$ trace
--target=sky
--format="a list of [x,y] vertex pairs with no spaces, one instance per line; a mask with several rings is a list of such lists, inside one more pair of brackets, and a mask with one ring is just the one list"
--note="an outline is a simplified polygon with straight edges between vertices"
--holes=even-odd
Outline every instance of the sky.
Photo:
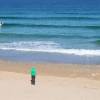
[[87,7],[86,8],[90,7],[94,7],[95,8],[96,7],[97,9],[100,5],[100,0],[0,0],[0,7],[13,7],[11,6],[20,7],[24,6],[27,7],[31,6],[38,7],[69,7],[67,6],[72,7],[85,7],[83,8]]

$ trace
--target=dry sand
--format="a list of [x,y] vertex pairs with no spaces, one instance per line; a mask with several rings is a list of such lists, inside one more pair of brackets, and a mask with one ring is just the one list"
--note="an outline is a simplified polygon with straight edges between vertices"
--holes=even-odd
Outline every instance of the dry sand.
[[[99,75],[100,77],[100,72],[99,65],[95,65],[96,68],[90,68],[90,66],[88,65],[81,65],[55,64],[32,64],[20,63],[4,61],[0,61],[0,100],[100,100],[100,80]],[[25,73],[28,73],[30,68],[32,68],[29,66],[34,66],[32,65],[37,66],[38,73],[36,79],[36,84],[35,86],[30,84],[30,75]],[[85,67],[84,69],[79,67],[80,66]],[[62,67],[59,71],[59,69],[62,65]],[[51,68],[49,67],[52,66]],[[54,69],[53,67],[54,65]],[[69,67],[70,65],[70,69]],[[77,68],[79,69],[76,69]]]

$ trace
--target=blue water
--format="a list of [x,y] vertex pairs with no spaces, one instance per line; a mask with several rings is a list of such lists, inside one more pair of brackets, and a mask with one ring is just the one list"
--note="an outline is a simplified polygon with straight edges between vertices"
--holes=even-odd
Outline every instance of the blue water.
[[0,26],[0,50],[4,50],[5,51],[9,50],[21,52],[36,52],[51,53],[66,54],[70,55],[87,56],[99,56],[100,58],[100,11],[94,10],[96,11],[90,11],[80,10],[75,12],[74,10],[70,11],[68,10],[62,11],[58,11],[50,10],[52,11],[44,10],[36,10],[32,9],[27,10],[23,9],[12,9],[8,10],[1,10],[0,13],[0,21],[4,22],[2,26]]

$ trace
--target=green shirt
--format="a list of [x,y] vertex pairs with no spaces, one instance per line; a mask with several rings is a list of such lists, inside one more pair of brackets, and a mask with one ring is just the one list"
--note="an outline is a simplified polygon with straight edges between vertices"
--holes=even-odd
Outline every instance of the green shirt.
[[32,67],[31,71],[31,75],[34,76],[36,76],[36,68]]

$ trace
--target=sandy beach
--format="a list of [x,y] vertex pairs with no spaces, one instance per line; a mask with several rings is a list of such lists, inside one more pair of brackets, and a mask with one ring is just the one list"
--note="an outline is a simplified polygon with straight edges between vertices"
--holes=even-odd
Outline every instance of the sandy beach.
[[[1,59],[0,64],[0,99],[5,100],[34,100],[32,99],[39,100],[68,100],[100,100],[100,69],[100,65],[95,65],[95,68],[93,67],[94,65],[81,65],[63,64],[45,64],[47,63],[41,64],[32,64],[23,62],[19,62],[3,61]],[[37,70],[36,85],[34,86],[33,87],[30,83],[31,78],[29,73],[31,66],[36,66]]]

